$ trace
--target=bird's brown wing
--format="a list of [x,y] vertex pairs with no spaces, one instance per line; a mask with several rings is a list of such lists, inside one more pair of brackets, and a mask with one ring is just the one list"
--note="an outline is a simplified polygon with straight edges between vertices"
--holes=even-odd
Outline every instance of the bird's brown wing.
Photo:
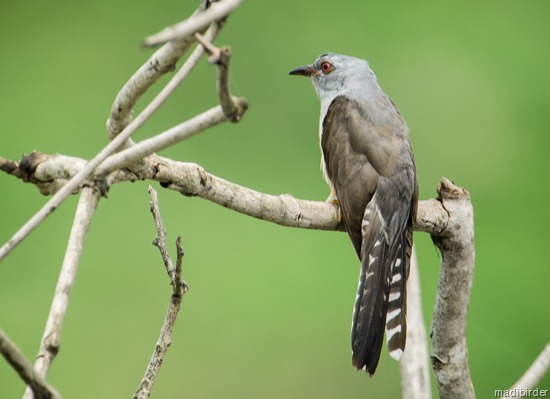
[[406,282],[412,242],[412,204],[416,202],[416,186],[414,162],[407,136],[406,126],[396,108],[391,124],[372,120],[365,109],[355,101],[340,95],[333,100],[323,120],[321,145],[327,173],[335,189],[342,213],[344,223],[361,263],[361,270],[352,323],[352,338],[353,364],[359,369],[365,368],[369,374],[373,374],[378,362],[386,324],[388,328],[388,346],[391,354],[398,356],[404,350],[406,330]]

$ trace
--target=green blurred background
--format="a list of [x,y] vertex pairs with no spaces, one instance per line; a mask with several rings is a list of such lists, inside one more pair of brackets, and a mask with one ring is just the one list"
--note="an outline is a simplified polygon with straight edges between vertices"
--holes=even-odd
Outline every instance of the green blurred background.
[[[368,59],[383,88],[399,106],[409,125],[416,157],[421,199],[433,197],[442,175],[470,190],[475,212],[477,258],[468,329],[468,344],[472,376],[478,397],[492,397],[493,390],[511,387],[550,339],[550,263],[548,259],[549,189],[548,134],[550,23],[549,1],[375,1],[361,2],[247,1],[234,13],[216,43],[233,46],[231,81],[233,93],[248,97],[251,107],[240,124],[223,124],[161,153],[175,159],[197,162],[216,175],[263,192],[324,201],[329,192],[319,170],[318,122],[319,104],[309,81],[287,76],[290,69],[313,61],[321,52],[332,51]],[[292,229],[249,218],[197,198],[188,198],[159,188],[160,205],[171,243],[181,233],[185,249],[184,276],[190,285],[167,357],[152,395],[156,398],[400,398],[398,366],[384,350],[376,376],[370,379],[350,366],[349,329],[359,265],[345,234]],[[138,47],[144,37],[186,17],[196,8],[198,1],[99,1],[93,2],[4,2],[0,16],[0,122],[0,156],[15,160],[34,149],[89,158],[106,144],[105,122],[113,99],[122,85],[152,52]],[[137,388],[156,341],[171,291],[158,252],[151,244],[155,231],[149,212],[147,182],[112,186],[108,199],[101,202],[86,245],[63,330],[61,350],[50,371],[49,380],[67,398],[128,398]],[[73,196],[0,265],[0,325],[32,360],[37,352],[77,202]],[[166,105],[136,134],[136,140],[144,139],[216,104],[215,69],[204,61]],[[0,242],[4,242],[47,200],[32,187],[2,173],[0,177]],[[426,325],[430,325],[438,274],[438,255],[427,234],[416,233]],[[6,363],[0,360],[0,398],[19,398],[25,386]],[[550,390],[549,376],[539,386]]]

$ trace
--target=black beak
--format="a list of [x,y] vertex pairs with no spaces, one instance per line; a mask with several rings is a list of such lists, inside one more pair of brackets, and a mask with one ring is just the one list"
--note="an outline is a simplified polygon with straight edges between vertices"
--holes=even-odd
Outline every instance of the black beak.
[[314,74],[317,75],[317,73],[314,68],[310,65],[305,65],[307,66],[302,66],[295,69],[289,72],[289,75],[297,75],[310,77]]

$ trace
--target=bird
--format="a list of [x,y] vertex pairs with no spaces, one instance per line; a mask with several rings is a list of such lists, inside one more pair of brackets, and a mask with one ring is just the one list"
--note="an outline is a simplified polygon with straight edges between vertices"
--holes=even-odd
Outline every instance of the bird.
[[339,206],[339,222],[343,223],[361,264],[358,287],[353,310],[351,333],[352,363],[357,370],[364,370],[370,377],[374,374],[378,364],[385,333],[390,356],[399,361],[405,349],[406,335],[406,283],[409,273],[413,239],[413,224],[416,219],[418,196],[416,167],[407,125],[395,103],[384,93],[367,61],[354,57],[325,52],[317,58],[314,63],[293,69],[289,74],[310,77],[321,103],[319,130],[322,171],[331,191],[327,201]]

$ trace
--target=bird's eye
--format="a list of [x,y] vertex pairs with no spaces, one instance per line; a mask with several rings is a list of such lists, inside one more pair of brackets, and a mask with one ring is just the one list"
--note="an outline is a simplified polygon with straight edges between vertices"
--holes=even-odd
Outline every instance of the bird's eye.
[[323,73],[327,74],[331,72],[334,68],[333,69],[333,64],[327,61],[326,61],[321,64],[321,69]]

